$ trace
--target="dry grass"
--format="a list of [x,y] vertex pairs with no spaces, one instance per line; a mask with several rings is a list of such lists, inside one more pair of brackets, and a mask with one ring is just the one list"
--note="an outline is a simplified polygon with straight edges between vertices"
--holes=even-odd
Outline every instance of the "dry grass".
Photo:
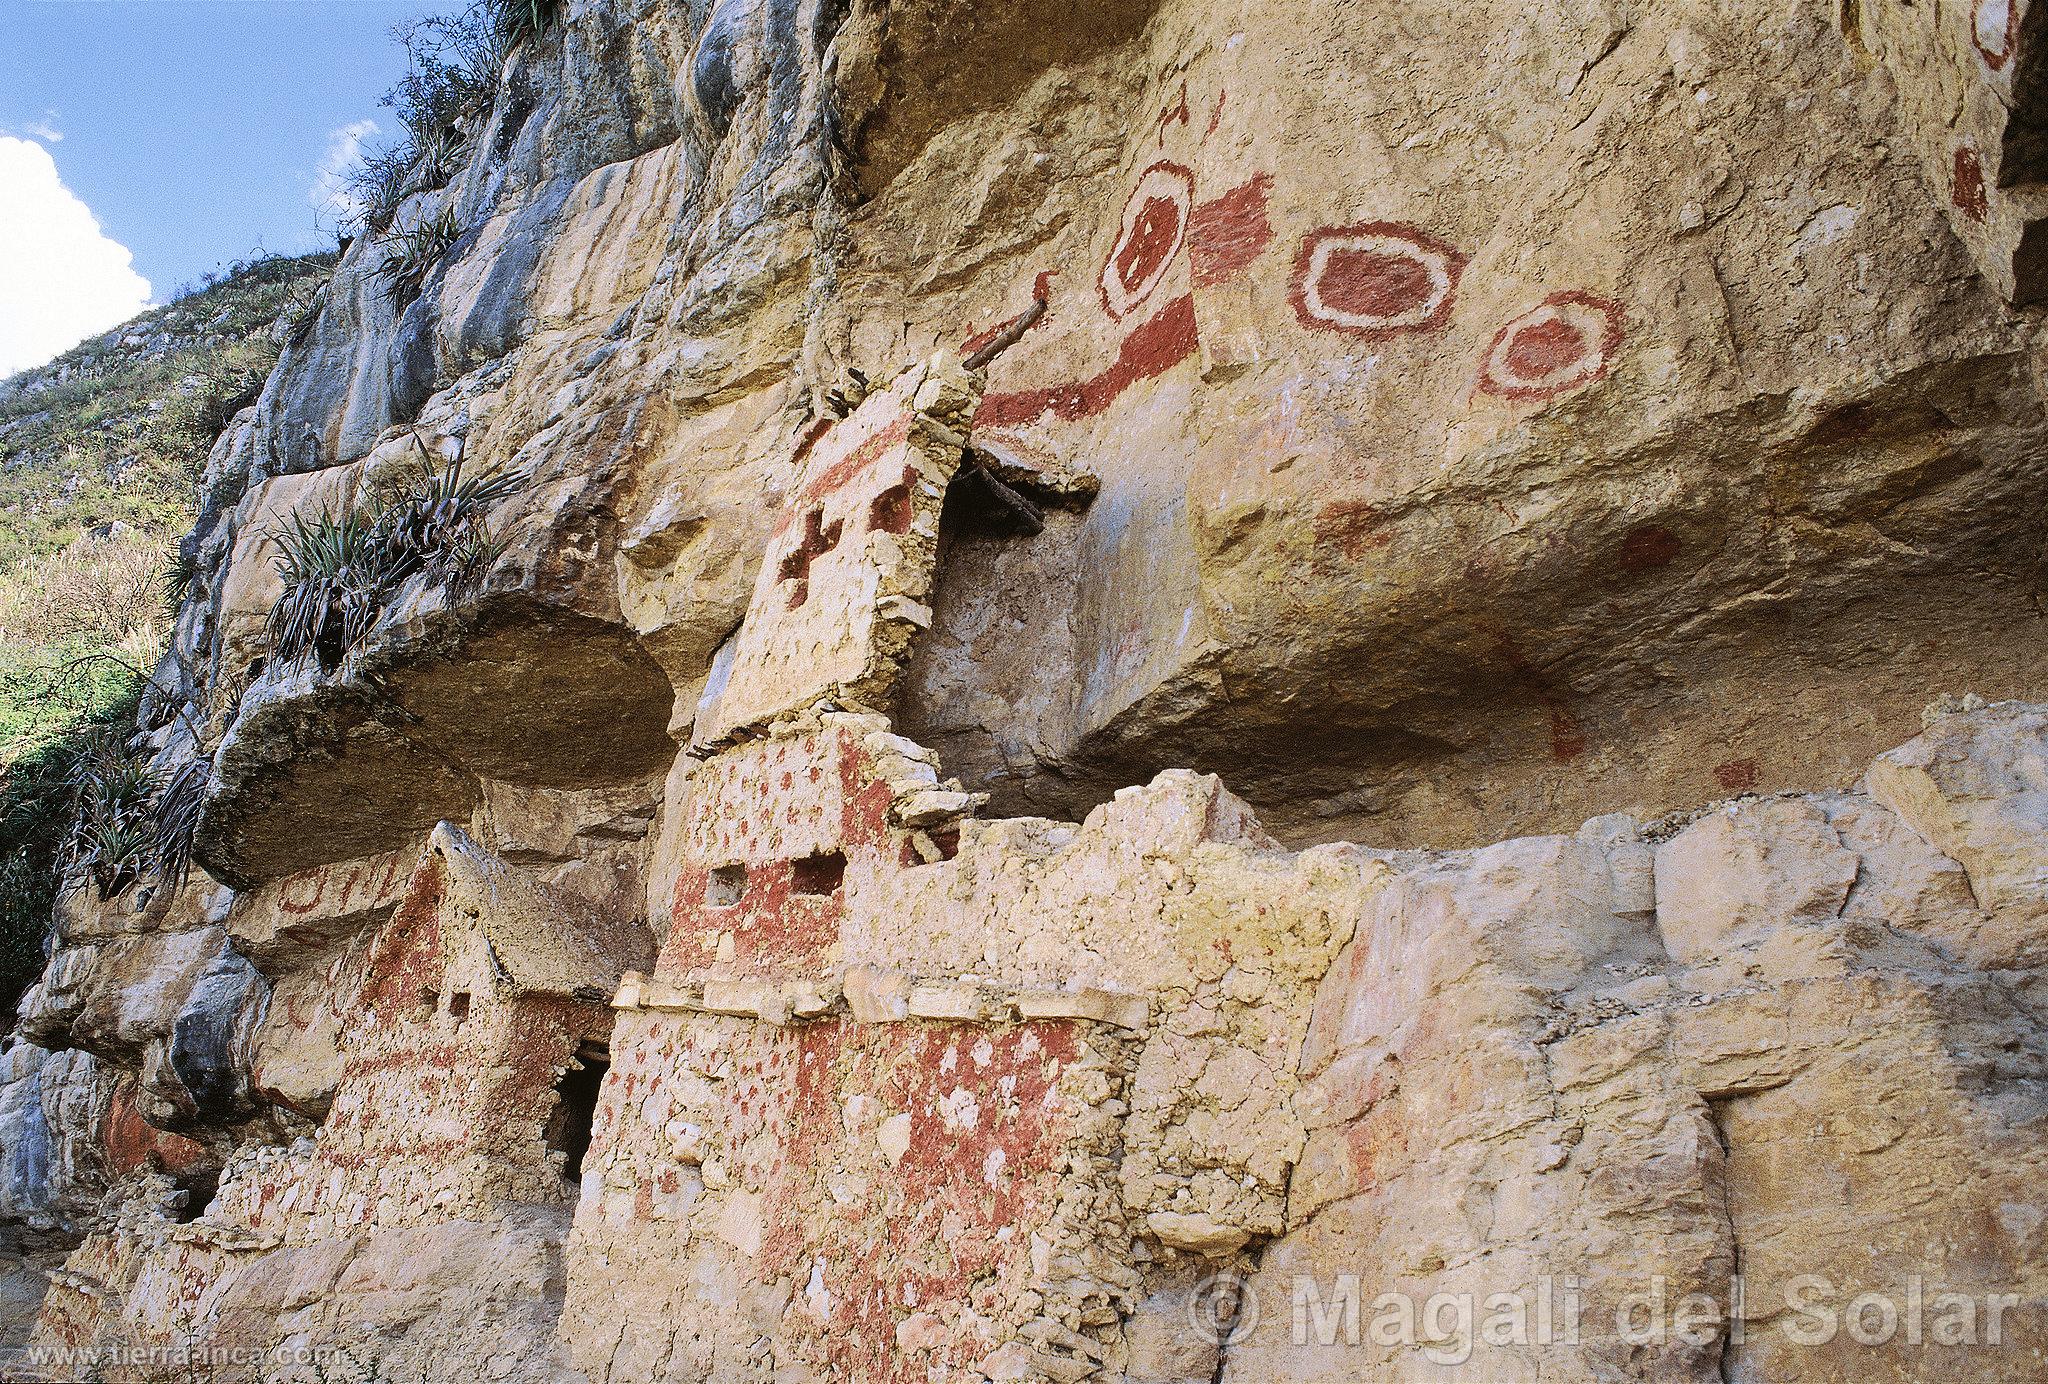
[[164,621],[162,574],[169,557],[165,545],[131,530],[105,538],[83,537],[57,553],[30,561],[0,577],[0,643],[10,646],[83,642],[104,648],[153,650],[161,643]]

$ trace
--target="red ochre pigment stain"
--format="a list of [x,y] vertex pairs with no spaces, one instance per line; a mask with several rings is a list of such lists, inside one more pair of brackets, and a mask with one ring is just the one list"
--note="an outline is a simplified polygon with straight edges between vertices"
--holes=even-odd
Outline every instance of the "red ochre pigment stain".
[[1126,316],[1154,291],[1177,252],[1186,231],[1193,186],[1193,173],[1179,165],[1161,160],[1144,170],[1126,203],[1117,240],[1098,280],[1098,291],[1105,311],[1115,319]]
[[1193,282],[1200,288],[1224,282],[1255,260],[1271,241],[1274,234],[1266,211],[1272,177],[1262,173],[1224,194],[1197,207],[1190,216],[1189,237]]
[[1125,239],[1115,258],[1117,274],[1127,288],[1137,285],[1163,265],[1178,240],[1181,228],[1180,209],[1167,198],[1157,197],[1148,200],[1130,236]]
[[1430,279],[1425,268],[1412,259],[1363,251],[1335,251],[1322,283],[1325,300],[1346,311],[1372,315],[1394,315],[1408,311],[1424,303],[1430,291]]
[[1330,502],[1317,512],[1313,523],[1317,544],[1337,544],[1347,559],[1358,560],[1369,550],[1388,546],[1393,538],[1390,523],[1382,511],[1370,502],[1355,499]]
[[2017,41],[2016,27],[2021,0],[1976,0],[1971,15],[1973,44],[1992,71],[2001,71],[2012,57]]
[[1975,149],[1965,144],[1956,150],[1953,159],[1951,202],[1974,222],[1984,222],[1988,216],[1989,198],[1981,161]]
[[1717,782],[1723,790],[1733,793],[1753,789],[1760,779],[1760,766],[1753,757],[1728,761],[1713,768],[1712,772]]
[[1529,326],[1518,332],[1508,341],[1504,355],[1507,363],[1519,375],[1544,375],[1573,365],[1586,354],[1588,344],[1584,334],[1563,319],[1552,319]]
[[1660,569],[1674,561],[1681,550],[1681,542],[1670,530],[1658,525],[1642,525],[1632,529],[1623,539],[1616,555],[1616,565],[1624,571],[1633,572]]
[[153,1159],[167,1171],[177,1174],[202,1165],[207,1157],[204,1147],[189,1138],[157,1129],[147,1123],[142,1114],[133,1088],[124,1084],[118,1088],[111,1102],[104,1129],[102,1145],[108,1161],[117,1173],[129,1173],[149,1165]]
[[[915,517],[913,488],[918,475],[913,468],[906,467],[904,478],[900,483],[877,494],[870,503],[868,525],[871,530],[899,535],[908,532]],[[785,787],[790,776],[785,774]]]
[[1482,364],[1478,384],[1482,392],[1514,400],[1545,400],[1592,382],[1606,373],[1622,340],[1620,305],[1593,294],[1575,290],[1556,293],[1499,329]]
[[[900,416],[855,446],[851,452],[804,485],[798,496],[798,502],[813,502],[840,489],[871,465],[890,449],[905,441],[909,437],[910,419],[906,416]],[[785,508],[776,526],[778,536],[795,522],[800,509],[794,505]]]
[[1574,714],[1566,708],[1552,708],[1550,715],[1551,754],[1554,761],[1560,763],[1569,762],[1583,755],[1588,747],[1587,737]]
[[1032,422],[1048,413],[1071,422],[1099,414],[1135,382],[1156,377],[1195,353],[1198,343],[1192,295],[1183,294],[1129,334],[1121,344],[1115,364],[1084,381],[985,397],[975,418],[976,427],[1013,426]]

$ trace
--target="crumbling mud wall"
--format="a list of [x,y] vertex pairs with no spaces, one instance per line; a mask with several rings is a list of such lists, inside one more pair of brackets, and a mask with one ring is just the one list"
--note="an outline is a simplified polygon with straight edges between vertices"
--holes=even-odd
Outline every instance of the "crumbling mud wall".
[[[408,303],[366,237],[207,468],[195,584],[137,730],[165,772],[205,766],[190,878],[67,903],[0,1072],[0,1213],[74,1249],[46,1278],[32,1347],[120,1378],[538,1380],[2018,1379],[2047,1369],[2042,1207],[2048,694],[2039,657],[2042,465],[2031,6],[1556,4],[1010,5],[742,0],[633,7],[592,0],[517,45],[455,177],[400,209],[463,228]],[[273,645],[275,526],[453,466],[504,480],[480,572],[408,579],[332,667]]]

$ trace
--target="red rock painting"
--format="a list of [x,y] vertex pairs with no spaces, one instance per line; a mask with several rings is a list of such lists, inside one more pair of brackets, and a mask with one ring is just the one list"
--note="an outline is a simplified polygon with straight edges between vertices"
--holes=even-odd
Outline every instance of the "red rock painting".
[[1305,326],[1375,338],[1438,329],[1448,320],[1466,257],[1450,244],[1415,227],[1380,221],[1317,229],[1306,238],[1296,262],[1290,298],[1298,317]]
[[1180,165],[1161,160],[1143,171],[1124,208],[1120,233],[1099,277],[1099,290],[1104,307],[1113,318],[1122,319],[1143,303],[1163,280],[1185,238],[1193,200],[1192,172]]
[[1266,211],[1272,176],[1261,173],[1225,193],[1196,207],[1190,219],[1189,245],[1193,282],[1198,287],[1209,287],[1229,280],[1255,260],[1272,240],[1274,234]]
[[1049,413],[1070,422],[1099,414],[1135,382],[1155,377],[1194,355],[1199,343],[1192,295],[1182,294],[1133,331],[1122,341],[1116,362],[1089,379],[1049,387],[985,396],[974,419],[977,427],[1013,426],[1030,423]]
[[1187,100],[1187,85],[1185,81],[1180,83],[1177,103],[1162,108],[1157,122],[1159,146],[1163,149],[1166,127],[1170,124],[1177,123],[1184,127],[1190,123],[1190,112]]
[[1725,762],[1714,767],[1712,773],[1719,786],[1726,792],[1738,793],[1752,791],[1759,782],[1761,775],[1759,762],[1752,758],[1742,758]]
[[1494,337],[1482,365],[1478,387],[1486,393],[1513,400],[1545,400],[1587,384],[1607,373],[1623,337],[1620,305],[1596,295],[1576,290],[1553,294],[1542,303],[1506,324]]
[[2018,16],[2015,0],[1975,0],[1971,13],[1972,41],[1985,62],[1993,71],[2002,71],[2014,56],[2018,40]]
[[105,1125],[104,1148],[109,1167],[118,1175],[125,1175],[145,1167],[155,1166],[174,1175],[203,1166],[207,1160],[206,1148],[193,1140],[148,1124],[138,1105],[135,1087],[125,1080],[114,1091]]
[[1987,219],[1989,207],[1988,191],[1980,158],[1974,148],[1966,144],[1957,148],[1953,157],[1951,196],[1952,204],[1972,220],[1981,223]]

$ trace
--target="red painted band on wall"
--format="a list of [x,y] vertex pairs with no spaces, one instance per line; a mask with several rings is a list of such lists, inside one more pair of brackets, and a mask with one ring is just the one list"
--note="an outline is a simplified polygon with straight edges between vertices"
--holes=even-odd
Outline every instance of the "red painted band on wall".
[[1199,343],[1192,295],[1181,295],[1123,339],[1116,363],[1087,380],[1030,390],[985,396],[974,420],[977,427],[1015,426],[1032,422],[1048,413],[1070,422],[1100,414],[1133,384],[1158,376],[1195,354]]

